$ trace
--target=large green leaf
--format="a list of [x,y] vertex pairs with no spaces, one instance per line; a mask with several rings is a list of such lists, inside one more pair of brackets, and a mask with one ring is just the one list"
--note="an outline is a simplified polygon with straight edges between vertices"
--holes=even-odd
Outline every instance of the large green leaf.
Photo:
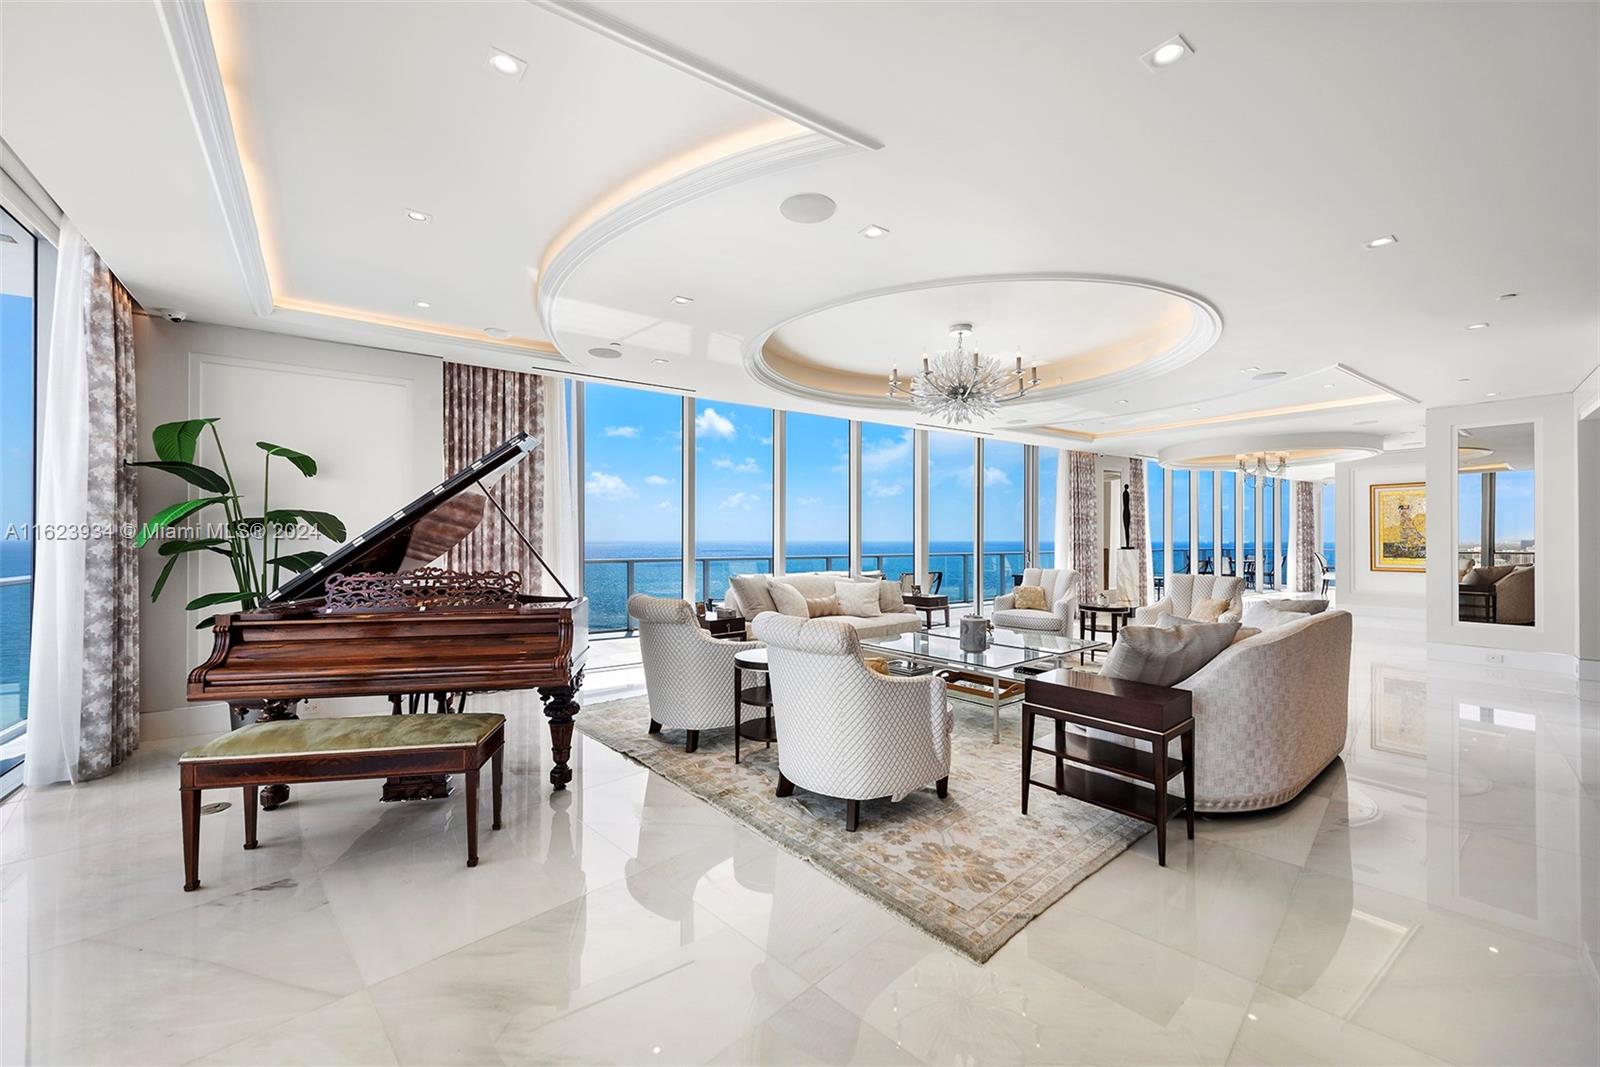
[[257,442],[257,447],[262,449],[272,456],[280,456],[287,459],[292,463],[307,477],[314,477],[317,473],[317,463],[312,457],[286,447],[265,442]]
[[232,488],[226,478],[220,474],[202,466],[186,462],[160,460],[134,462],[127,465],[138,467],[148,467],[172,474],[206,491],[216,493],[232,493]]
[[302,572],[326,557],[326,553],[314,550],[308,550],[302,552],[274,557],[268,562],[272,565],[298,573]]
[[329,513],[302,509],[273,509],[266,514],[267,523],[283,526],[292,526],[302,520],[327,537],[337,542],[343,542],[347,536],[345,526],[341,520]]
[[253,598],[253,594],[236,591],[220,593],[205,594],[190,601],[186,606],[186,610],[195,610],[219,604],[248,600]]
[[152,590],[151,598],[153,602],[157,600],[168,578],[176,565],[179,561],[179,557],[174,555],[169,558],[160,572]]
[[193,463],[196,443],[204,427],[219,420],[214,418],[186,420],[163,424],[156,427],[151,435],[156,453],[161,460],[170,462]]
[[135,539],[135,548],[143,547],[151,537],[205,507],[216,504],[224,504],[227,498],[213,497],[186,500],[170,506],[157,513],[144,523]]
[[[184,553],[209,549],[228,544],[227,540],[223,538],[203,538],[199,539],[175,539],[163,541],[158,550],[161,556],[173,556]],[[228,555],[228,551],[222,549],[221,554]]]

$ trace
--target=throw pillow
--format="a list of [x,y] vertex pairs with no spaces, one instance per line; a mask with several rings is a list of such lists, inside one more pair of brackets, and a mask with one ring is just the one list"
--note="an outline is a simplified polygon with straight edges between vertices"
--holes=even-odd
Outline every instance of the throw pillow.
[[1247,627],[1241,626],[1234,638],[1232,644],[1237,644],[1251,637],[1256,636],[1262,632],[1261,630],[1253,627]]
[[1013,594],[1013,608],[1027,610],[1049,610],[1049,606],[1046,601],[1045,592],[1041,587],[1024,585],[1016,588]]
[[1186,617],[1176,616],[1168,612],[1162,612],[1157,621],[1156,625],[1161,628],[1170,628],[1180,625],[1187,625],[1200,624],[1203,620]]
[[1244,625],[1267,630],[1301,621],[1308,617],[1306,613],[1280,610],[1265,601],[1254,600],[1246,602],[1242,621]]
[[1302,598],[1285,598],[1264,601],[1264,603],[1276,610],[1306,614],[1315,614],[1323,612],[1327,609],[1329,602],[1324,599]]
[[882,614],[879,603],[878,583],[855,582],[847,580],[840,580],[835,583],[835,594],[840,604],[842,614],[857,617],[875,617]]
[[768,586],[771,597],[774,602],[776,611],[785,615],[805,619],[810,617],[806,597],[795,587],[785,582],[771,581]]
[[1230,602],[1226,599],[1201,599],[1194,603],[1190,612],[1190,617],[1200,622],[1216,622],[1223,613],[1228,610]]
[[770,581],[767,575],[750,575],[733,575],[730,582],[736,595],[743,617],[748,620],[753,619],[759,614],[778,610],[769,589]]
[[886,676],[890,676],[888,661],[886,658],[874,656],[867,656],[862,659],[863,664],[876,673]]
[[902,588],[898,583],[882,580],[878,580],[879,606],[882,613],[902,612],[905,606]]
[[1135,625],[1124,628],[1100,672],[1101,676],[1169,687],[1187,678],[1205,666],[1231,643],[1240,627],[1238,623],[1197,623],[1178,625],[1168,628]]
[[837,597],[823,597],[821,598],[805,598],[809,617],[814,618],[842,615],[841,605]]

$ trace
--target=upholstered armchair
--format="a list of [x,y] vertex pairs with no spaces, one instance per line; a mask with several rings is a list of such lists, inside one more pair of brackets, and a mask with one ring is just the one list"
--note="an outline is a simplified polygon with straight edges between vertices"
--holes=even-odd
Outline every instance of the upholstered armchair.
[[1014,592],[996,596],[993,603],[992,621],[995,626],[1007,629],[1052,632],[1070,636],[1077,607],[1076,572],[1065,568],[1055,569],[1025,568],[1022,584],[1043,589],[1046,609],[1016,608]]
[[761,647],[759,642],[715,639],[699,625],[693,608],[686,601],[636,594],[627,601],[628,614],[639,622],[640,647],[651,714],[651,734],[666,728],[687,730],[685,752],[696,752],[701,730],[731,727],[734,722],[733,662],[737,653]]
[[1228,606],[1217,621],[1236,622],[1242,620],[1244,581],[1241,577],[1210,575],[1191,575],[1173,574],[1168,580],[1164,598],[1151,606],[1135,610],[1132,622],[1138,625],[1156,625],[1161,615],[1165,613],[1187,619],[1197,603],[1202,600],[1227,600]]
[[954,722],[942,680],[933,676],[898,678],[878,674],[861,662],[859,637],[853,629],[829,618],[804,620],[775,613],[760,614],[753,626],[756,637],[767,645],[779,768],[778,797],[791,796],[794,786],[846,801],[846,830],[858,828],[860,801],[885,797],[896,798],[933,784],[939,797],[946,797]]

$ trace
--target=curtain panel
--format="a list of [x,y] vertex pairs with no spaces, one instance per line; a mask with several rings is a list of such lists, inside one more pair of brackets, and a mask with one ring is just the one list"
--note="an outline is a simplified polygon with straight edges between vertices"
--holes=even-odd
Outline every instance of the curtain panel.
[[137,453],[132,298],[68,219],[62,222],[48,354],[40,376],[43,383],[36,516],[40,529],[76,529],[82,537],[36,539],[27,751],[23,777],[30,787],[105,776],[139,746],[138,564],[131,531],[138,527],[135,471],[126,465]]
[[1100,591],[1100,527],[1098,509],[1100,489],[1099,455],[1069,450],[1066,454],[1069,472],[1065,505],[1069,518],[1070,567],[1077,573],[1079,598],[1084,600]]
[[492,507],[480,526],[446,555],[446,566],[462,571],[515,570],[521,575],[523,592],[560,595],[560,587],[551,580],[533,553],[543,556],[574,591],[576,528],[564,405],[559,380],[509,370],[446,362],[443,377],[444,454],[446,471],[457,472],[522,430],[541,437],[539,449],[489,487],[494,498],[533,548],[533,552]]
[[1291,569],[1294,591],[1308,591],[1316,588],[1317,569],[1315,562],[1315,509],[1313,484],[1305,481],[1294,481],[1291,509],[1292,536],[1291,541]]
[[1130,493],[1130,535],[1133,548],[1139,551],[1139,578],[1138,587],[1141,591],[1141,605],[1150,603],[1154,597],[1151,583],[1152,561],[1147,523],[1147,509],[1145,467],[1144,461],[1135,457],[1128,460],[1128,476],[1127,483]]

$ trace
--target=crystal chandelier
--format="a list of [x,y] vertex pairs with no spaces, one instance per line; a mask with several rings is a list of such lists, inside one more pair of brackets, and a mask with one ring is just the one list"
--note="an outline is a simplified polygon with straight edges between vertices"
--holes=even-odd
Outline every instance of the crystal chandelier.
[[966,348],[967,336],[974,330],[971,323],[955,323],[948,330],[956,339],[955,349],[938,353],[932,359],[924,352],[922,371],[906,379],[900,379],[897,364],[893,369],[887,396],[907,401],[919,412],[956,426],[994,416],[1002,404],[1018,400],[1040,384],[1037,365],[1030,374],[1024,371],[1022,354],[1016,354],[1014,367],[1007,367],[1001,360],[981,355],[975,347],[969,354]]
[[1259,452],[1251,454],[1240,454],[1236,456],[1239,470],[1250,477],[1264,474],[1270,477],[1277,476],[1286,468],[1289,456],[1285,453],[1279,452]]

